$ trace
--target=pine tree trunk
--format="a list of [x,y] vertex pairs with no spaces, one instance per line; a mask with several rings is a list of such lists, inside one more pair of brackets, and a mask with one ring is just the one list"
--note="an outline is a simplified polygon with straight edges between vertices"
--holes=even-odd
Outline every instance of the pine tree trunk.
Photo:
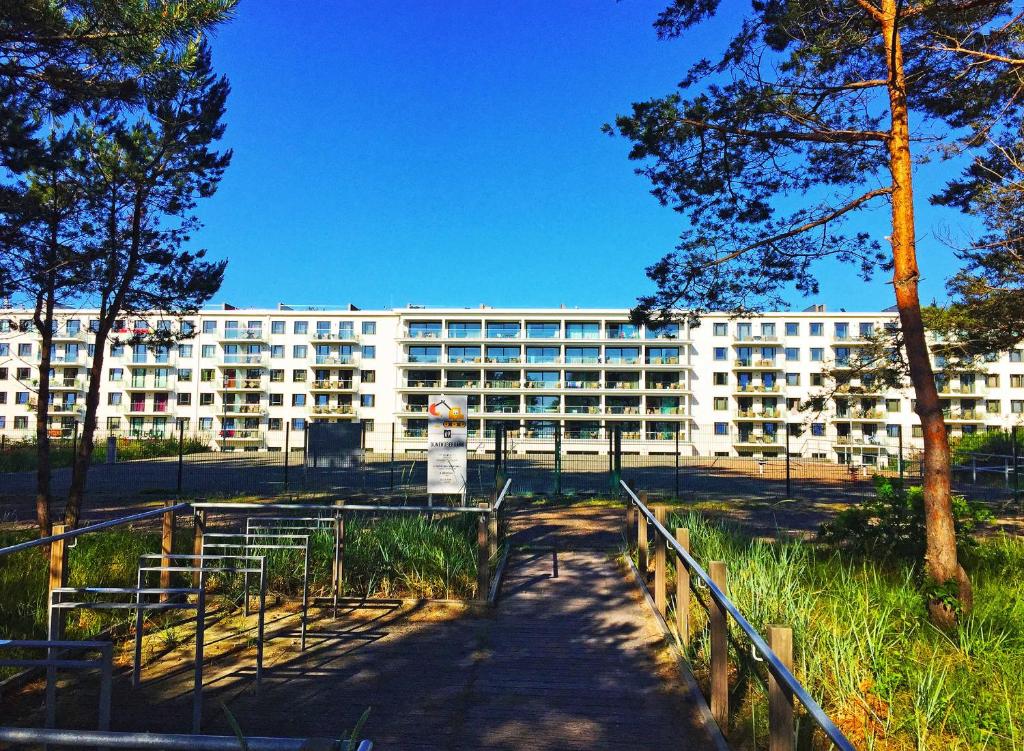
[[69,529],[76,528],[80,519],[84,498],[87,476],[93,451],[98,409],[109,327],[103,320],[95,336],[94,352],[90,372],[82,434],[72,465],[72,474],[65,511],[65,523]]
[[[906,99],[902,52],[897,26],[895,0],[882,0],[882,26],[889,77],[889,94],[891,114],[891,137],[889,143],[890,168],[893,180],[892,201],[892,242],[894,266],[893,281],[910,375],[916,398],[916,410],[921,422],[924,442],[923,475],[926,538],[925,571],[933,586],[956,583],[961,607],[966,611],[973,604],[970,581],[958,563],[955,531],[951,500],[950,452],[947,433],[929,354],[922,317],[918,286],[919,272],[916,256],[909,118]],[[929,609],[933,622],[942,627],[949,628],[956,623],[956,611],[937,599],[929,601]]]
[[38,368],[38,386],[36,410],[36,423],[37,485],[35,502],[37,523],[41,537],[48,537],[52,532],[51,506],[52,502],[51,477],[51,452],[48,429],[48,404],[50,396],[50,384],[51,350],[53,338],[52,325],[55,302],[52,286],[37,299],[34,321],[40,334],[40,362]]

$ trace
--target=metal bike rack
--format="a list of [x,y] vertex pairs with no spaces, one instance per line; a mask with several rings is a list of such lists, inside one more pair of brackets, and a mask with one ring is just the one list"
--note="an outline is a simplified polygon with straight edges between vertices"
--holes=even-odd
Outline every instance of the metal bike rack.
[[[143,588],[146,574],[157,572],[200,573],[200,587],[205,590],[205,577],[207,573],[243,573],[247,578],[250,573],[259,575],[259,603],[257,619],[256,685],[260,686],[262,679],[265,623],[266,587],[265,560],[264,556],[171,554],[141,554],[138,572],[138,588]],[[192,565],[163,565],[164,560],[171,562],[178,561],[189,561]],[[148,560],[159,560],[162,564],[149,566],[141,565]],[[242,565],[233,565],[224,561],[239,561]],[[218,565],[206,566],[207,561],[214,562]],[[244,615],[248,616],[248,607]]]
[[[47,649],[47,657],[35,658],[0,658],[0,667],[45,667],[47,672],[46,685],[46,728],[53,728],[56,723],[56,674],[58,669],[81,669],[88,670],[98,668],[100,672],[100,687],[98,717],[98,727],[100,731],[108,730],[110,725],[113,642],[96,641],[50,640],[12,640],[0,639],[0,649]],[[98,659],[68,659],[64,652],[97,651],[101,654]]]
[[[48,627],[50,636],[60,632],[62,624],[63,610],[134,610],[136,614],[135,648],[132,681],[133,688],[140,685],[143,618],[146,611],[194,610],[196,614],[195,656],[192,731],[199,734],[201,728],[203,656],[205,618],[205,593],[203,588],[182,588],[62,587],[53,589],[50,594]],[[134,597],[134,602],[116,602],[87,600],[65,601],[63,595],[113,595]],[[190,595],[196,595],[196,602],[145,602],[144,597],[154,595],[180,595],[186,598]]]
[[306,639],[308,615],[309,565],[310,555],[310,539],[308,534],[276,533],[255,532],[251,533],[239,532],[241,533],[204,533],[202,546],[203,554],[208,550],[237,551],[241,555],[252,555],[251,551],[288,550],[298,550],[304,552],[302,596],[300,627],[300,650],[304,651],[306,647]]
[[[291,532],[313,536],[317,533],[329,529],[333,531],[334,547],[332,577],[332,597],[335,617],[337,617],[338,600],[341,584],[338,577],[340,552],[343,523],[341,514],[336,511],[332,516],[303,517],[280,516],[268,517],[246,517],[246,533]],[[248,577],[244,581],[246,595],[248,592]]]

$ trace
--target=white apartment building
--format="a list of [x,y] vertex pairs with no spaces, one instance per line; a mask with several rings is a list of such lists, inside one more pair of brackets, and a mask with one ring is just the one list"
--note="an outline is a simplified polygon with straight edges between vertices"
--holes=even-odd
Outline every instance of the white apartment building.
[[[822,370],[848,367],[874,331],[896,318],[893,312],[827,312],[819,305],[802,312],[767,313],[744,321],[721,314],[706,315],[697,328],[675,323],[656,330],[631,325],[626,309],[409,308],[382,310],[292,308],[246,309],[226,305],[179,320],[133,318],[119,321],[104,360],[98,430],[105,434],[172,436],[181,423],[187,433],[209,433],[217,450],[282,450],[288,431],[293,449],[310,421],[358,421],[371,433],[394,431],[399,451],[424,449],[428,395],[439,393],[467,394],[470,432],[483,451],[496,426],[504,425],[521,452],[549,447],[557,430],[568,440],[591,438],[599,451],[608,430],[618,427],[628,450],[649,453],[684,451],[688,454],[769,457],[789,452],[846,462],[873,464],[900,440],[910,447],[919,444],[919,427],[909,390],[873,390],[855,380],[847,393],[834,393],[820,413],[797,409],[812,396],[831,389]],[[1020,349],[987,360],[982,368],[939,383],[953,434],[1010,427],[1024,414],[1024,364]],[[0,310],[0,434],[14,439],[33,437],[40,344],[28,310]],[[49,421],[50,435],[69,435],[81,419],[91,357],[95,311],[61,310],[53,345]],[[132,335],[160,327],[182,332],[187,336],[168,348],[124,344]]]

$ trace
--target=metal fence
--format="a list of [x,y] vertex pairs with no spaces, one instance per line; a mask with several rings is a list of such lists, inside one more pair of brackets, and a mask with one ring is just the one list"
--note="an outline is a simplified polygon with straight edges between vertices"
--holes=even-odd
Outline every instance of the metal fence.
[[[845,500],[871,493],[876,474],[920,482],[921,451],[898,435],[817,436],[794,425],[771,433],[717,432],[714,426],[691,426],[686,432],[645,435],[617,428],[578,432],[551,431],[542,433],[500,428],[469,436],[467,491],[469,499],[487,499],[500,478],[511,478],[513,494],[616,494],[620,479],[638,490],[687,499],[772,498]],[[110,437],[99,437],[88,481],[89,497],[104,498],[270,496],[308,492],[332,494],[414,497],[426,495],[427,459],[425,436],[389,424],[372,429],[354,423],[345,444],[330,454],[312,450],[309,437],[318,428],[311,422],[304,431],[286,431],[232,444],[219,435],[183,433],[163,440]],[[1019,499],[1022,459],[1014,454],[957,454],[953,474],[954,490],[975,499]],[[27,515],[35,484],[34,471],[0,474],[0,498],[17,511],[19,498]],[[52,476],[55,497],[67,490],[71,470],[58,466]]]

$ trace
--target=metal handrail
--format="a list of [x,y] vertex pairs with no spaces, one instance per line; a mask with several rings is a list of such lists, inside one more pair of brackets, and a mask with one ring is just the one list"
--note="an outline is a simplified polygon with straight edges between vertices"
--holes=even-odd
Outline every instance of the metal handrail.
[[510,489],[512,480],[508,478],[503,488],[499,494],[493,506],[493,511],[497,511],[505,499]]
[[[0,741],[13,744],[44,745],[58,747],[92,747],[150,749],[157,751],[236,751],[240,746],[237,736],[196,735],[130,732],[21,728],[0,727]],[[247,737],[244,745],[251,751],[339,751],[347,748],[347,743],[333,739],[313,738]],[[364,740],[352,751],[372,751],[372,742]]]
[[50,544],[57,541],[73,538],[83,534],[89,533],[133,522],[151,518],[191,508],[191,504],[185,502],[174,505],[151,510],[66,531],[62,533],[32,540],[2,548],[0,548],[0,557],[27,549]]
[[750,640],[755,651],[761,655],[768,670],[805,708],[812,719],[836,747],[844,751],[857,751],[853,745],[786,666],[781,661],[764,639],[694,558],[658,520],[653,512],[644,505],[623,479],[619,482],[633,503],[677,556],[683,559],[690,571],[698,577],[721,608],[730,615]]
[[317,510],[335,512],[370,512],[379,511],[418,512],[425,513],[456,512],[478,514],[481,509],[477,507],[455,506],[436,506],[432,508],[427,506],[404,506],[347,504],[334,506],[311,504],[264,503],[196,502],[189,505],[195,509],[216,509],[223,510],[227,509],[298,510]]

